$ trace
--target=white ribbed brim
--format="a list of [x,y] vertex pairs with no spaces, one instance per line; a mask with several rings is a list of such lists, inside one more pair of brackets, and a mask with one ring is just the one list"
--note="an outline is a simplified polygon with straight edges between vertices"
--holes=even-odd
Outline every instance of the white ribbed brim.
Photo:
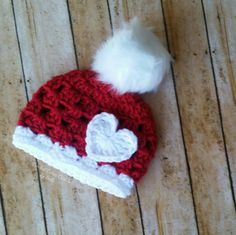
[[23,150],[38,159],[70,176],[71,176],[83,183],[114,195],[118,197],[125,198],[131,194],[134,187],[134,182],[132,178],[122,173],[118,175],[114,167],[110,165],[105,165],[99,166],[96,161],[89,158],[85,157],[78,156],[74,147],[68,146],[63,147],[58,144],[60,143],[53,143],[48,136],[41,134],[35,134],[31,131],[29,127],[17,126],[13,135],[13,144],[18,148]]

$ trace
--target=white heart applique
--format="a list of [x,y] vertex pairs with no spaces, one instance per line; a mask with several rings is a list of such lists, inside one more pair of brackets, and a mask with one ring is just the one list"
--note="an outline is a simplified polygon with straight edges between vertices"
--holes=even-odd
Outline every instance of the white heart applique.
[[120,162],[128,159],[135,153],[137,149],[138,141],[136,135],[131,131],[127,129],[123,129],[117,130],[118,125],[118,121],[116,117],[112,114],[107,113],[103,112],[95,116],[89,123],[87,127],[86,138],[86,147],[87,157],[88,157],[98,162]]

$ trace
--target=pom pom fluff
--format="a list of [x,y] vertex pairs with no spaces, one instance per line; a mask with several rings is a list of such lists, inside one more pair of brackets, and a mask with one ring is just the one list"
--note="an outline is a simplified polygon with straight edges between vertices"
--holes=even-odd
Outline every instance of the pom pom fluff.
[[143,93],[156,90],[169,68],[170,60],[170,55],[161,44],[156,36],[148,29],[143,26],[137,18],[135,18],[130,22],[124,24],[122,28],[115,33],[113,37],[109,38],[100,48],[95,55],[94,60],[91,68],[99,74],[98,79],[105,83],[111,84],[113,88],[122,94],[128,92],[132,92]]

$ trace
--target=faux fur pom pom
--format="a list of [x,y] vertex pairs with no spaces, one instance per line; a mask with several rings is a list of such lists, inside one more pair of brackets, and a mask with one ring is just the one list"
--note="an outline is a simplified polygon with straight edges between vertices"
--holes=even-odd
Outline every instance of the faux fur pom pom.
[[166,49],[161,44],[158,39],[151,30],[143,26],[137,18],[135,18],[130,22],[124,24],[122,28],[115,33],[113,37],[109,38],[100,48],[95,55],[94,60],[91,68],[99,74],[98,79],[106,83],[111,84],[113,88],[122,94],[128,92],[132,92],[143,93],[156,90],[168,70],[170,66],[170,56]]

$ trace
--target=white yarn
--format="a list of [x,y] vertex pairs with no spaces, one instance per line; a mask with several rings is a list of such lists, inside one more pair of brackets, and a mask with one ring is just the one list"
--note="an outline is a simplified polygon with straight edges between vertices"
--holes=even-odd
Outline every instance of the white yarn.
[[138,142],[137,138],[133,132],[127,129],[121,129],[117,131],[118,121],[114,115],[104,112],[101,113],[95,116],[89,123],[87,127],[86,138],[86,150],[88,157],[99,162],[120,162],[128,159],[136,152],[137,148]]
[[161,44],[156,36],[148,29],[143,26],[137,18],[134,18],[131,22],[124,24],[123,28],[117,31],[114,36],[107,40],[96,53],[92,66],[92,69],[96,71],[99,75],[98,79],[104,82],[112,85],[114,89],[121,93],[130,92],[134,92],[143,93],[156,90],[169,68],[170,64],[170,56],[166,49]]
[[82,157],[78,156],[75,148],[68,146],[63,147],[58,144],[60,143],[53,143],[50,138],[45,135],[36,135],[27,127],[18,126],[15,130],[13,137],[13,143],[17,148],[21,149],[35,157],[40,160],[70,176],[71,176],[83,183],[93,187],[97,188],[114,195],[118,197],[125,198],[131,194],[134,186],[134,182],[132,178],[122,173],[118,175],[114,167],[109,165],[99,166],[96,161],[90,158],[86,157]]

